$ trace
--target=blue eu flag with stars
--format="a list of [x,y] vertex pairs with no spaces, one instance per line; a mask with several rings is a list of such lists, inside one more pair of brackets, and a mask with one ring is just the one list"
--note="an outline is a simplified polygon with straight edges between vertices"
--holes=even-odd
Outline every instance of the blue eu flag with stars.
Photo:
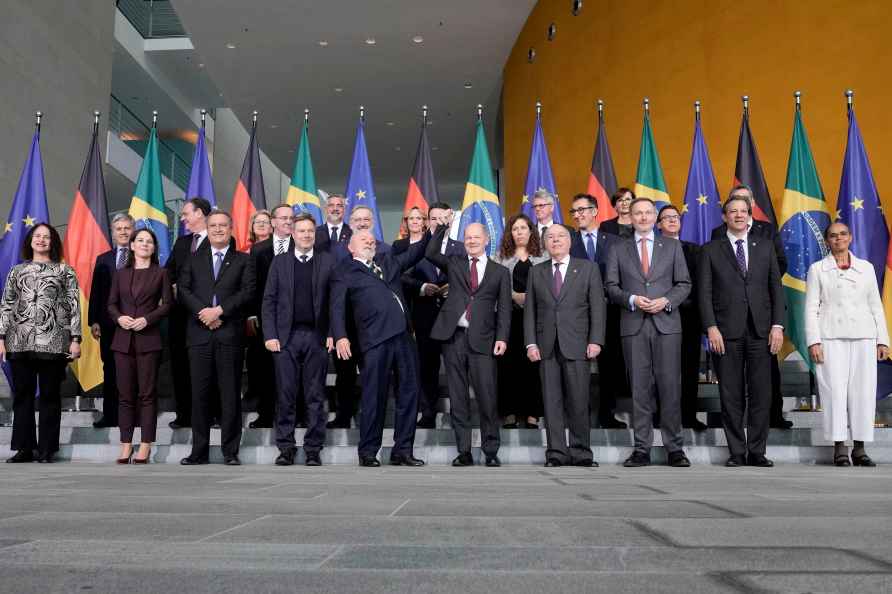
[[722,213],[717,184],[702,131],[701,123],[699,117],[695,120],[695,132],[683,206],[682,226],[680,236],[682,240],[702,245],[709,241],[714,228],[722,224]]
[[357,129],[356,139],[351,168],[349,173],[345,195],[346,199],[345,221],[349,222],[352,210],[358,206],[365,206],[372,210],[374,223],[373,234],[378,243],[383,241],[380,216],[378,210],[364,134],[364,120],[360,119]]

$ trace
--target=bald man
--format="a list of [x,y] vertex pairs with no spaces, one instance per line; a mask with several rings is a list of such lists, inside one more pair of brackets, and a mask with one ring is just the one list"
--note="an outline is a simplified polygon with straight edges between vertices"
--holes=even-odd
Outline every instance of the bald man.
[[[414,457],[413,451],[419,388],[417,352],[407,315],[408,310],[401,286],[401,275],[422,259],[431,236],[426,232],[421,240],[409,246],[408,250],[398,255],[378,254],[374,235],[367,229],[355,230],[347,246],[352,257],[340,264],[333,278],[331,293],[331,334],[335,338],[338,357],[343,360],[351,359],[353,352],[360,352],[362,385],[359,454],[360,466],[371,467],[381,466],[376,454],[381,447],[390,376],[395,373],[397,387],[395,409],[394,444],[390,456],[391,465],[422,466],[424,462]],[[356,330],[355,341],[348,337],[345,317],[349,304]]]
[[431,338],[442,341],[448,382],[452,423],[456,437],[458,455],[452,462],[452,466],[472,466],[474,462],[471,452],[471,417],[469,387],[473,387],[479,411],[482,450],[488,467],[501,466],[498,456],[500,441],[497,401],[495,357],[503,355],[507,347],[512,307],[510,274],[507,268],[487,258],[485,251],[490,239],[485,227],[478,223],[467,225],[464,237],[465,256],[445,256],[439,252],[448,225],[431,219],[431,226],[436,232],[426,251],[426,258],[448,274],[449,292],[430,333]]

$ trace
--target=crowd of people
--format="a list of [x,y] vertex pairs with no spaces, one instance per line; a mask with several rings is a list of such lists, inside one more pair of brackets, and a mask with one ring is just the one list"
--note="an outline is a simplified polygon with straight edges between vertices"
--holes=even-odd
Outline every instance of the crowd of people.
[[[389,394],[394,393],[394,433],[389,464],[424,466],[414,454],[415,428],[436,428],[443,361],[457,450],[452,466],[473,466],[471,389],[475,396],[484,464],[499,467],[500,429],[545,426],[547,466],[597,466],[590,444],[590,427],[625,428],[615,415],[617,397],[631,396],[634,449],[624,466],[649,466],[655,425],[660,428],[669,466],[688,467],[682,428],[706,429],[696,416],[703,334],[719,381],[722,420],[729,451],[726,466],[773,466],[765,451],[769,426],[790,427],[781,414],[778,361],[786,316],[781,278],[787,267],[777,230],[753,218],[751,190],[738,185],[723,204],[723,223],[703,247],[680,240],[681,212],[620,188],[610,199],[619,216],[598,225],[598,202],[588,194],[576,194],[570,207],[574,228],[553,221],[554,195],[540,190],[531,199],[535,219],[520,213],[509,218],[495,257],[487,256],[490,234],[483,224],[468,225],[460,242],[448,236],[455,214],[446,202],[409,210],[404,220],[405,237],[390,245],[375,240],[373,211],[356,205],[345,222],[345,197],[329,196],[322,226],[285,203],[252,215],[250,254],[236,250],[231,216],[198,197],[185,202],[180,216],[188,232],[177,240],[164,267],[159,264],[155,234],[121,213],[111,223],[114,248],[96,259],[88,312],[81,312],[77,277],[63,260],[59,233],[45,222],[32,226],[22,245],[21,262],[8,273],[0,302],[0,356],[10,364],[15,407],[10,462],[52,462],[59,448],[60,390],[67,363],[80,357],[82,314],[100,344],[104,370],[104,415],[94,426],[120,428],[121,448],[117,464],[149,462],[157,427],[157,377],[162,348],[162,320],[167,320],[176,411],[171,428],[192,428],[192,449],[182,465],[208,464],[211,426],[219,425],[224,464],[238,466],[242,429],[242,371],[247,366],[247,396],[256,401],[258,415],[249,428],[273,428],[279,454],[274,464],[286,466],[297,462],[296,428],[303,427],[304,464],[319,466],[327,429],[359,426],[358,464],[377,468]],[[889,340],[873,266],[850,253],[851,231],[839,221],[825,229],[830,254],[810,267],[807,280],[806,332],[823,404],[826,436],[835,443],[834,464],[872,466],[864,444],[873,440],[877,360],[889,357]],[[337,374],[332,401],[326,406],[326,375],[331,364]],[[138,451],[132,444],[136,426],[141,430]],[[845,444],[850,433],[854,441],[851,457]],[[39,403],[39,425],[34,424],[35,401]]]

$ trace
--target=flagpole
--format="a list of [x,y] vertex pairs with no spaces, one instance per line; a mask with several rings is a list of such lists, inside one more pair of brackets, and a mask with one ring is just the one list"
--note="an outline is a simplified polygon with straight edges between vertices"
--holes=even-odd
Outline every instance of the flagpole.
[[847,112],[851,112],[853,109],[853,103],[854,91],[850,89],[845,90],[845,95],[847,99]]
[[94,115],[93,126],[93,134],[94,136],[98,134],[98,130],[100,117],[100,113],[98,110],[94,110],[93,115]]
[[743,107],[743,114],[744,118],[748,119],[749,105],[749,97],[748,95],[744,95],[740,98],[742,99]]
[[602,124],[604,120],[604,102],[602,99],[598,99],[597,102],[598,118],[599,124]]
[[701,103],[699,100],[695,100],[694,104],[695,114],[695,121],[700,121],[701,117]]
[[360,122],[364,124],[365,120],[365,113],[364,106],[362,105],[360,105]]
[[35,121],[36,133],[38,137],[40,136],[41,126],[41,120],[43,116],[43,112],[39,111],[38,110],[35,114]]
[[477,107],[477,120],[478,122],[482,122],[483,118],[483,108],[482,104],[478,104]]
[[794,92],[795,104],[795,108],[796,112],[800,112],[801,110],[801,92],[797,90],[797,91]]
[[204,130],[206,126],[206,120],[207,110],[203,108],[200,110],[201,128],[203,130]]
[[258,116],[259,112],[255,109],[252,113],[252,130],[256,129]]
[[310,109],[305,107],[304,112],[304,125],[308,132],[309,125],[310,113]]
[[428,106],[423,104],[422,109],[422,127],[426,129],[428,117]]
[[158,111],[153,109],[152,114],[152,129],[156,129],[157,125]]
[[541,119],[542,104],[541,102],[537,100],[536,105],[536,117],[537,121],[540,121]]

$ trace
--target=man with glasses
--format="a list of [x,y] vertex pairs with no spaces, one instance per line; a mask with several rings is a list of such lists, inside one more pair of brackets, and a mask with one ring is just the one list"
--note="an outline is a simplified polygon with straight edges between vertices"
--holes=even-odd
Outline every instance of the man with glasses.
[[[682,328],[681,361],[682,385],[681,406],[683,427],[701,431],[708,427],[697,419],[698,396],[702,330],[696,295],[697,262],[700,252],[700,245],[686,241],[681,241],[682,248],[692,284],[692,289],[687,299],[679,306]],[[680,240],[681,222],[680,213],[674,205],[667,205],[660,209],[657,220],[657,226],[662,236]]]
[[544,243],[544,237],[547,230],[553,223],[554,197],[548,190],[540,189],[534,193],[532,200],[532,206],[536,220],[536,224],[540,239]]
[[328,251],[332,244],[343,243],[348,243],[353,231],[343,220],[345,209],[345,199],[343,195],[339,194],[330,194],[325,204],[326,217],[326,221],[317,227],[314,249],[322,251]]

